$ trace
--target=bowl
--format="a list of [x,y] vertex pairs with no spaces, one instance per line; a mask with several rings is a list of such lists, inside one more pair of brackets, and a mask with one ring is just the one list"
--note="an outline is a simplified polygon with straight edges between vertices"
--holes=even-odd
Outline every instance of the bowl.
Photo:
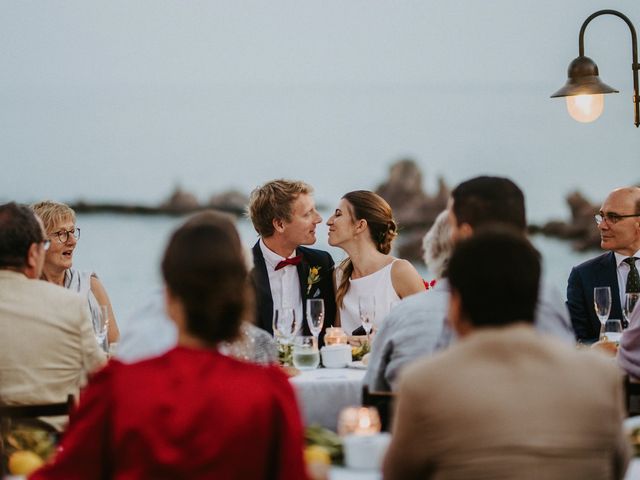
[[337,345],[324,346],[321,350],[322,363],[325,368],[345,368],[351,361],[351,348],[349,345],[341,344],[335,344]]

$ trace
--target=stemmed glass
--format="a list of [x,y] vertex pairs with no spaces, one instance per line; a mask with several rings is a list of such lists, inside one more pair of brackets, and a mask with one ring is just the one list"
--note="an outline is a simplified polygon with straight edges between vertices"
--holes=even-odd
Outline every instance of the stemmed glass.
[[298,325],[296,317],[295,309],[291,308],[282,308],[280,309],[276,309],[274,314],[273,327],[274,335],[284,344],[290,344],[294,337],[298,329]]
[[306,318],[309,329],[316,341],[316,346],[318,343],[318,337],[323,327],[324,315],[324,303],[323,299],[307,299],[306,304]]
[[361,296],[358,298],[359,306],[359,314],[363,329],[364,329],[367,335],[367,341],[369,341],[369,335],[373,326],[375,318],[375,296]]
[[623,308],[623,316],[626,322],[627,329],[630,325],[630,318],[634,309],[637,304],[640,297],[640,293],[625,293],[625,296]]
[[601,323],[601,333],[600,337],[602,338],[603,333],[605,324],[608,318],[610,313],[612,300],[611,297],[611,291],[610,287],[606,286],[607,287],[594,287],[594,305],[595,311]]
[[104,351],[108,351],[108,345],[106,345],[106,341],[107,337],[109,322],[109,315],[108,306],[104,305],[100,305],[99,310],[96,316],[92,317],[93,328],[95,337],[98,344]]

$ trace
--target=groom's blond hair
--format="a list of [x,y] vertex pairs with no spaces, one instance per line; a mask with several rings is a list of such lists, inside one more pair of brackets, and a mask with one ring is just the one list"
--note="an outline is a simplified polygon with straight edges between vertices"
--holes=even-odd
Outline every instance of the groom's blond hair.
[[250,195],[247,213],[252,222],[254,228],[261,237],[269,237],[274,234],[275,230],[273,224],[273,220],[278,219],[290,222],[292,214],[292,204],[297,199],[300,194],[309,194],[313,192],[313,188],[307,183],[300,181],[294,181],[282,179],[270,181],[252,191]]

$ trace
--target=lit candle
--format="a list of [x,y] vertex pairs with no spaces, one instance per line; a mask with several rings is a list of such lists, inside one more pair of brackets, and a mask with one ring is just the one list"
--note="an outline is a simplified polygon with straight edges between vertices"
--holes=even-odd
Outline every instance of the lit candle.
[[339,327],[330,327],[326,329],[326,333],[324,339],[326,345],[347,344],[348,338],[345,332]]
[[338,423],[338,432],[342,437],[350,434],[362,436],[373,435],[380,432],[381,428],[381,424],[378,412],[374,407],[347,407],[341,411]]

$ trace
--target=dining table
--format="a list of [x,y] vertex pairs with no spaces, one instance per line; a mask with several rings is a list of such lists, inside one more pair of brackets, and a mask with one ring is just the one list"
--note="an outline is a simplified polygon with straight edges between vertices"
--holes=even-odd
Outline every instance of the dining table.
[[338,418],[342,409],[349,406],[360,405],[362,401],[362,387],[366,370],[361,368],[338,368],[334,369],[322,367],[310,370],[302,370],[296,375],[290,378],[290,382],[294,388],[305,426],[309,426],[313,424],[318,424],[333,431],[337,431]]

